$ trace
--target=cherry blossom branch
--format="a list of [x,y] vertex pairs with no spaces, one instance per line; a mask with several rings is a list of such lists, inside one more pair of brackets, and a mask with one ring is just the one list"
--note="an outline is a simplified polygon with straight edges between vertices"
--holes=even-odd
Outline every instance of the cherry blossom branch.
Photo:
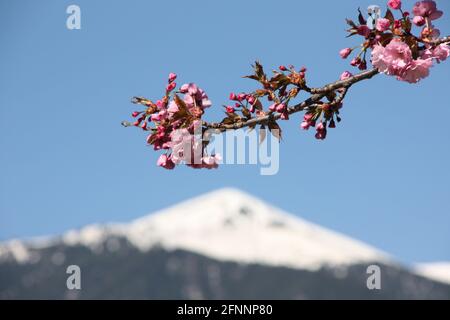
[[[309,91],[314,94],[309,98],[287,109],[287,114],[293,114],[308,109],[313,109],[320,106],[317,102],[321,101],[326,95],[339,89],[343,89],[345,90],[340,99],[333,102],[338,103],[342,102],[349,88],[354,84],[363,80],[370,79],[379,73],[376,68],[362,72],[344,80],[340,80],[326,85],[320,88],[311,88]],[[219,131],[231,130],[235,130],[259,124],[266,124],[270,121],[279,120],[283,114],[277,113],[271,113],[266,115],[248,120],[231,124],[213,123],[203,122],[203,126],[210,129],[219,129]]]
[[[267,128],[276,138],[281,139],[281,128],[277,121],[288,120],[291,115],[304,111],[303,120],[300,126],[305,131],[312,127],[316,129],[315,137],[321,141],[327,137],[327,128],[335,128],[337,122],[341,121],[340,113],[345,97],[354,84],[370,79],[380,73],[395,77],[402,82],[416,83],[429,76],[431,66],[447,59],[450,55],[450,36],[440,38],[440,32],[432,23],[442,16],[443,12],[437,9],[435,2],[430,0],[416,2],[412,10],[414,18],[409,12],[402,10],[402,0],[388,0],[388,7],[383,17],[379,6],[370,6],[365,17],[360,9],[357,22],[346,18],[348,36],[360,36],[363,40],[359,46],[342,49],[339,53],[344,60],[354,53],[356,54],[349,64],[362,72],[354,75],[347,71],[342,73],[339,80],[316,88],[310,87],[307,83],[307,69],[303,67],[298,69],[291,65],[287,67],[282,65],[269,76],[259,62],[255,62],[253,74],[245,77],[259,82],[260,88],[252,92],[231,93],[229,98],[233,103],[224,106],[225,118],[218,122],[206,122],[201,118],[212,104],[205,92],[194,83],[185,84],[178,89],[175,82],[177,75],[173,73],[169,74],[168,83],[163,97],[155,102],[142,97],[134,97],[131,102],[143,105],[146,109],[142,111],[134,111],[131,116],[137,119],[132,123],[125,121],[121,123],[125,126],[134,126],[148,132],[147,143],[157,150],[165,150],[158,160],[157,164],[167,169],[173,169],[176,164],[185,163],[192,168],[216,168],[220,157],[216,155],[209,155],[205,152],[209,142],[209,135],[226,131],[246,128],[253,129],[259,126],[264,137]],[[200,142],[193,142],[193,136],[198,134],[204,139]],[[413,26],[421,28],[416,36],[413,32]],[[308,95],[308,97],[298,102],[300,94]],[[191,159],[199,154],[201,159]],[[368,70],[369,62],[374,67]],[[269,105],[264,106],[266,99]]]

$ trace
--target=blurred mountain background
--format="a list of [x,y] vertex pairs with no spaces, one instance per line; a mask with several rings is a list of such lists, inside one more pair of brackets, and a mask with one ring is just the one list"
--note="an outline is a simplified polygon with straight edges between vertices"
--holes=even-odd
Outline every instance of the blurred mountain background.
[[[78,230],[70,230],[60,236],[25,240],[11,240],[0,244],[0,299],[450,299],[450,269],[448,264],[404,265],[390,255],[357,240],[324,228],[282,211],[257,198],[235,189],[220,189],[130,222],[90,225]],[[78,265],[81,271],[81,290],[68,290],[66,284],[67,276],[66,270],[69,265]],[[369,290],[366,284],[368,276],[367,267],[375,264],[381,269],[381,290]]]

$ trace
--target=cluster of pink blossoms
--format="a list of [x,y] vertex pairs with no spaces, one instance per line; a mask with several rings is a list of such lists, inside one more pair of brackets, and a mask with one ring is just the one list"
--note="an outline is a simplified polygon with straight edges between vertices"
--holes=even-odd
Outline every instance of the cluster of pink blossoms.
[[[372,63],[379,71],[389,75],[396,76],[398,80],[405,81],[411,83],[416,83],[430,74],[429,70],[433,64],[433,60],[440,62],[446,60],[450,53],[450,48],[445,43],[433,48],[429,45],[425,45],[418,53],[418,57],[414,58],[410,46],[398,38],[393,38],[385,48],[379,44],[375,45],[372,50]],[[439,18],[443,15],[442,11],[437,10],[435,1],[422,1],[416,3],[413,9],[414,16],[413,23],[418,26],[422,26],[426,25],[421,32],[421,37],[426,38],[437,39],[441,33],[432,25],[431,21]],[[390,7],[401,9],[397,4],[401,1],[390,1],[396,4]]]
[[[173,73],[169,73],[168,83],[165,96],[154,103],[150,100],[138,97],[133,98],[132,102],[146,106],[146,110],[140,112],[136,111],[131,114],[137,119],[132,125],[143,128],[143,130],[152,132],[147,136],[147,143],[153,146],[154,150],[166,150],[166,153],[162,154],[157,161],[157,165],[168,169],[172,169],[178,164],[183,162],[187,165],[194,168],[205,168],[209,169],[216,168],[221,160],[220,155],[207,155],[203,144],[201,138],[202,123],[200,119],[205,109],[211,106],[211,102],[205,92],[194,83],[184,84],[170,99],[170,94],[175,90],[176,86],[175,80],[177,76]],[[182,100],[176,93],[184,94]],[[155,127],[150,127],[148,123],[153,123]]]
[[[431,23],[442,16],[443,12],[437,9],[435,1],[429,0],[416,2],[412,10],[414,17],[410,19],[410,13],[402,10],[402,0],[388,0],[389,8],[400,11],[401,19],[395,19],[393,13],[388,9],[384,18],[377,17],[374,28],[370,29],[361,13],[359,17],[360,25],[356,25],[352,20],[346,20],[352,28],[348,31],[353,35],[357,34],[363,36],[365,40],[360,53],[351,61],[351,65],[363,70],[367,69],[366,56],[367,50],[371,49],[371,64],[381,72],[391,76],[396,76],[398,80],[415,83],[428,76],[434,61],[438,63],[447,59],[450,54],[450,48],[446,43],[438,46],[432,46],[430,42],[437,39],[441,32]],[[345,48],[340,51],[341,58],[346,58],[353,52],[353,48]],[[412,31],[412,25],[423,27],[419,36],[413,36]]]

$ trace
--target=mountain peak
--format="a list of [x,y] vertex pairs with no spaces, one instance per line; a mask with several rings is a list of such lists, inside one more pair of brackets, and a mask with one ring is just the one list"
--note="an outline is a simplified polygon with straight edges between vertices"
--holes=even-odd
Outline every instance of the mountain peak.
[[236,261],[242,263],[256,263],[305,269],[317,269],[324,265],[336,265],[375,261],[389,262],[390,258],[382,252],[356,240],[324,228],[278,209],[255,197],[239,190],[231,188],[223,188],[199,196],[127,223],[99,225],[90,225],[78,230],[70,230],[59,239],[67,245],[84,245],[94,249],[104,244],[112,237],[123,237],[140,250],[145,251],[155,246],[161,246],[169,250],[182,249],[206,255],[219,260]]

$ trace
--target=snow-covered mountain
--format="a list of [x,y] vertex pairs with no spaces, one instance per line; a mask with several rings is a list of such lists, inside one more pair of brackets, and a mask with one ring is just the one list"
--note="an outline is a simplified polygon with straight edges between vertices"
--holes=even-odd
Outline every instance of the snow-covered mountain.
[[[124,224],[90,225],[78,230],[71,230],[59,238],[37,239],[27,244],[32,247],[44,247],[61,241],[68,246],[81,245],[87,246],[95,250],[112,236],[121,236],[144,252],[157,245],[169,250],[182,249],[202,254],[220,260],[248,263],[254,263],[314,270],[326,265],[352,264],[369,261],[390,262],[388,255],[366,244],[284,212],[250,195],[234,189],[227,188],[215,191],[178,204],[172,207]],[[0,260],[9,254],[19,261],[24,262],[32,258],[28,251],[26,243],[16,240],[0,245]]]
[[[450,286],[443,283],[443,267],[439,272],[429,267],[404,267],[388,254],[361,242],[289,214],[239,190],[225,188],[200,196],[130,222],[90,225],[78,230],[71,230],[60,236],[25,240],[12,240],[0,244],[0,298],[73,298],[73,292],[67,292],[65,285],[65,265],[79,264],[83,271],[84,289],[80,292],[82,298],[318,298],[450,298]],[[366,286],[367,266],[374,263],[382,266],[384,289],[379,292],[369,291]]]

